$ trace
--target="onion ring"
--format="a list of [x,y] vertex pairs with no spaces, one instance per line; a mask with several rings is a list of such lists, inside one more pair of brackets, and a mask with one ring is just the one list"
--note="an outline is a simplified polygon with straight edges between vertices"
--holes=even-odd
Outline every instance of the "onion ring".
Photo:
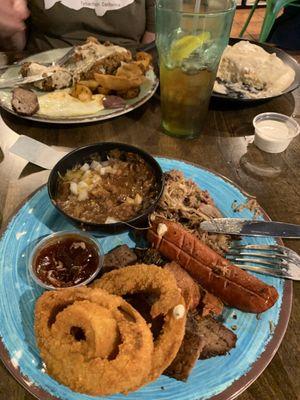
[[185,302],[179,291],[175,278],[170,272],[154,265],[147,265],[141,264],[122,268],[105,274],[100,279],[95,281],[91,286],[103,289],[112,294],[122,296],[139,292],[149,292],[154,294],[158,294],[158,298],[153,304],[150,312],[152,319],[162,314],[164,317],[164,322],[161,333],[154,342],[154,347],[151,370],[147,379],[149,382],[157,379],[171,363],[175,357],[181,345],[185,331],[186,313]]
[[100,289],[81,287],[46,292],[37,300],[35,311],[35,329],[37,344],[42,358],[46,365],[47,372],[55,379],[75,391],[92,395],[108,395],[118,393],[127,393],[138,388],[144,384],[149,374],[152,364],[153,342],[151,331],[144,320],[134,308],[120,297],[111,295]]

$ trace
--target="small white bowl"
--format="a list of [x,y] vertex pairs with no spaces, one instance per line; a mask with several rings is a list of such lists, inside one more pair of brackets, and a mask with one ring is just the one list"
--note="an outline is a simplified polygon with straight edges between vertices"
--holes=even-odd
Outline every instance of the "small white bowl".
[[[294,119],[283,114],[270,112],[266,112],[258,115],[254,118],[253,123],[255,130],[255,134],[254,143],[257,147],[266,152],[271,153],[279,153],[284,151],[288,146],[292,140],[294,138],[299,134],[300,128],[298,124]],[[267,122],[275,123],[273,127]]]

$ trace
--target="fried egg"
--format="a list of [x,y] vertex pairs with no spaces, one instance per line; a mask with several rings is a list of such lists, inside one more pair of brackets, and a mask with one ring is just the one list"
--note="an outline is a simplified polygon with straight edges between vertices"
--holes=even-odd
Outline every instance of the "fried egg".
[[76,98],[71,96],[68,91],[65,90],[52,92],[38,97],[39,105],[39,109],[38,114],[50,117],[72,117],[90,115],[95,114],[104,109],[103,102],[104,95],[98,94],[93,95],[91,100],[87,101],[82,101]]

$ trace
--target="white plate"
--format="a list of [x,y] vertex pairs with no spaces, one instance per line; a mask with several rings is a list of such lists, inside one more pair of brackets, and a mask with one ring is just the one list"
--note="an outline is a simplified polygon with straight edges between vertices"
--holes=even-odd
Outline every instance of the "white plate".
[[[31,120],[49,123],[59,123],[63,124],[86,123],[108,119],[125,114],[139,107],[152,97],[158,86],[159,81],[152,69],[150,69],[146,74],[147,79],[141,86],[140,94],[135,99],[126,100],[126,106],[122,109],[103,109],[97,113],[84,116],[76,117],[53,118],[53,117],[36,114],[31,116],[22,116],[18,114],[12,109],[11,102],[11,88],[0,90],[0,104],[2,108],[11,113],[20,117]],[[62,49],[55,49],[40,53],[27,58],[22,61],[33,61],[43,63],[54,62],[65,54],[70,48],[64,48]],[[19,68],[14,67],[6,71],[1,78],[5,78],[9,79],[19,76]],[[34,90],[38,96],[38,97],[46,93],[35,88]]]

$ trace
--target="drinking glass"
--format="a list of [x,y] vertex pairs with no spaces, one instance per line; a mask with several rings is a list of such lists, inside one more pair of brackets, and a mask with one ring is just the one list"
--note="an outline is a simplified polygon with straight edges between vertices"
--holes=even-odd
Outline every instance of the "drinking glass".
[[159,55],[160,77],[160,88],[162,119],[162,125],[164,132],[170,135],[185,138],[195,138],[201,131],[208,112],[209,103],[221,55],[228,42],[230,32],[235,9],[235,0],[157,0],[156,7],[156,43]]

